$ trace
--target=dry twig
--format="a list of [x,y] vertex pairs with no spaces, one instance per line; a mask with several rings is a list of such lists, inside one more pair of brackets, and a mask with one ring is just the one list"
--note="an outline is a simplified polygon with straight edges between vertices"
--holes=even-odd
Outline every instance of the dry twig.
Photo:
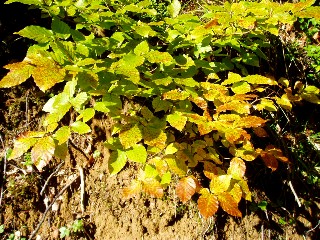
[[56,196],[53,200],[48,206],[43,214],[43,215],[36,228],[29,237],[28,239],[30,240],[36,235],[39,230],[45,219],[47,214],[52,206],[59,197],[65,192],[68,187],[70,187],[75,180],[78,179],[79,175],[77,175],[74,179],[70,181],[67,185],[62,188],[61,190]]

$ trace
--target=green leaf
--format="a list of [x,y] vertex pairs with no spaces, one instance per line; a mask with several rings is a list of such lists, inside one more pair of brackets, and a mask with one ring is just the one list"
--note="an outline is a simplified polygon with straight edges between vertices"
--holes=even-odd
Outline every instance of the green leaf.
[[171,4],[167,7],[167,9],[172,18],[174,18],[178,16],[181,9],[181,5],[179,1],[180,0],[172,0]]
[[70,128],[68,126],[64,126],[60,128],[56,131],[56,132],[54,136],[55,139],[58,140],[58,145],[60,145],[68,141],[69,138],[71,133]]
[[87,101],[88,97],[87,93],[86,92],[82,92],[80,93],[74,98],[70,99],[70,103],[72,104],[75,109],[80,109],[85,102]]
[[242,79],[241,75],[231,72],[229,72],[228,75],[228,79],[223,82],[222,81],[222,85],[227,85],[237,83],[242,81]]
[[174,63],[174,60],[172,56],[167,52],[151,51],[146,56],[147,60],[152,63],[162,63],[166,65],[170,65],[170,64]]
[[9,0],[5,2],[5,4],[9,4],[11,3],[18,2],[23,4],[32,5],[40,5],[44,4],[42,2],[42,0]]
[[171,106],[171,105],[168,101],[164,100],[163,101],[160,97],[156,97],[152,102],[152,106],[153,106],[155,112],[163,111],[167,111]]
[[135,162],[141,163],[145,163],[147,159],[147,152],[144,146],[140,144],[133,146],[133,149],[127,150],[126,153],[128,159]]
[[168,172],[164,173],[161,178],[161,185],[165,185],[165,186],[170,184],[171,182],[171,174],[168,170]]
[[65,39],[69,38],[71,34],[71,30],[68,24],[65,23],[58,19],[59,18],[54,17],[52,20],[52,24],[51,25],[52,31],[56,34],[61,38]]
[[14,33],[17,34],[21,35],[20,36],[28,38],[36,41],[40,43],[46,43],[53,39],[53,32],[45,28],[38,26],[30,25],[32,26],[28,26],[18,32]]
[[31,157],[33,162],[39,171],[43,171],[41,170],[49,163],[52,158],[54,154],[55,149],[55,145],[54,141],[51,137],[47,136],[39,139],[32,149],[31,153]]
[[260,84],[273,85],[277,85],[277,82],[274,80],[270,78],[259,75],[250,75],[242,79],[245,81],[246,81],[251,84]]
[[139,56],[143,55],[142,56],[148,53],[149,51],[149,46],[147,41],[143,41],[141,42],[135,47],[134,52],[134,53]]
[[167,155],[176,153],[179,149],[177,143],[170,143],[167,147],[165,151],[166,156]]
[[88,108],[84,109],[82,112],[81,110],[81,114],[77,117],[77,120],[81,120],[79,119],[83,118],[83,122],[86,122],[93,118],[95,114],[95,110],[92,108]]
[[72,124],[71,125],[71,130],[72,130],[77,133],[79,134],[83,134],[91,132],[91,128],[85,123],[80,121],[77,121]]
[[121,171],[127,162],[126,152],[125,154],[125,152],[118,149],[117,150],[112,152],[110,156],[109,163],[108,161],[110,175],[112,176],[116,174]]
[[251,91],[251,85],[246,82],[236,82],[238,83],[234,83],[231,88],[234,93],[239,94],[245,94]]
[[175,78],[174,80],[176,84],[190,87],[194,87],[199,86],[199,83],[192,78]]
[[3,67],[11,71],[0,81],[0,88],[7,88],[19,85],[24,82],[29,78],[30,78],[32,73],[34,69],[34,66],[30,65],[28,62],[25,61],[6,65]]
[[[276,106],[275,106],[273,101],[268,99],[262,98],[259,104],[256,105],[257,110],[261,111],[261,110],[265,109],[269,111],[277,111],[277,110]],[[279,104],[281,105],[280,102]]]
[[170,125],[180,131],[182,131],[185,126],[187,121],[187,117],[185,116],[183,116],[177,112],[174,113],[169,115],[168,114],[166,119],[170,124]]
[[137,143],[142,140],[142,134],[140,129],[137,124],[132,126],[129,125],[127,126],[120,132],[119,137],[121,143],[125,149],[127,149],[134,146]]

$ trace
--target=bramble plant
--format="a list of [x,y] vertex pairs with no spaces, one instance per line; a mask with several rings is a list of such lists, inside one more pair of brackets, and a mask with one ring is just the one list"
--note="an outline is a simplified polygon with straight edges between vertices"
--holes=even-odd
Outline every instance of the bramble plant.
[[[226,2],[222,5],[203,5],[204,11],[201,16],[181,12],[181,3],[177,0],[173,0],[163,12],[163,5],[158,9],[153,8],[155,1],[73,0],[10,0],[5,3],[19,2],[39,8],[52,19],[51,30],[38,26],[29,26],[16,33],[37,42],[29,48],[24,61],[5,65],[9,72],[0,82],[0,87],[6,88],[18,85],[32,77],[36,85],[45,92],[59,83],[64,85],[63,91],[56,93],[42,108],[47,114],[43,123],[43,131],[28,131],[17,138],[9,159],[18,158],[31,149],[31,160],[40,172],[55,157],[64,159],[67,153],[68,141],[72,133],[86,134],[91,132],[88,122],[99,112],[106,114],[112,123],[110,135],[104,145],[110,150],[109,169],[111,176],[122,170],[128,161],[136,162],[141,166],[134,181],[122,191],[127,198],[143,191],[155,197],[162,197],[165,189],[171,182],[172,175],[178,175],[180,179],[176,187],[176,193],[183,203],[189,201],[195,193],[199,193],[198,206],[201,215],[207,218],[215,214],[219,206],[230,215],[242,217],[238,204],[241,198],[251,201],[251,193],[245,176],[246,162],[260,157],[273,172],[278,166],[278,161],[290,163],[278,147],[271,145],[255,147],[251,137],[266,138],[268,134],[264,127],[268,120],[262,118],[262,112],[290,111],[293,105],[304,100],[319,104],[319,89],[314,86],[293,85],[289,80],[282,78],[278,80],[260,75],[250,75],[249,70],[260,66],[261,62],[268,60],[264,51],[271,46],[267,35],[278,35],[279,24],[293,24],[298,17],[319,19],[320,8],[311,6],[316,0],[308,0],[304,2],[280,4],[265,0],[260,2],[240,1],[236,3]],[[201,168],[209,186],[203,188],[193,173],[196,167]],[[71,110],[76,112],[76,120],[68,125],[63,126],[61,120]]]

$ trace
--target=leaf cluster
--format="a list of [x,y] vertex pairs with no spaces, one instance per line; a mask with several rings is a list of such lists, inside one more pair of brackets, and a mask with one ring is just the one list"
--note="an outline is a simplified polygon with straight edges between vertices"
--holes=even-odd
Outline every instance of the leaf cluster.
[[[261,61],[268,60],[264,50],[271,47],[267,35],[278,35],[279,23],[293,24],[300,16],[319,18],[318,7],[312,7],[313,0],[303,2],[279,4],[266,0],[259,2],[241,1],[237,3],[226,2],[221,5],[204,5],[205,13],[201,16],[181,13],[181,5],[178,0],[174,0],[166,6],[167,12],[163,14],[164,5],[155,9],[154,1],[72,0],[10,0],[6,3],[19,2],[36,6],[52,19],[51,30],[38,26],[28,26],[15,34],[35,40],[23,61],[6,65],[9,72],[0,82],[0,87],[6,88],[18,85],[31,77],[42,91],[46,91],[58,83],[64,82],[64,90],[55,94],[42,108],[47,114],[43,123],[43,132],[27,132],[16,139],[10,159],[18,158],[31,148],[31,159],[40,172],[54,157],[65,158],[71,133],[85,134],[91,131],[88,123],[98,111],[112,119],[111,136],[104,145],[112,151],[109,162],[110,175],[115,175],[123,169],[128,161],[140,165],[136,179],[122,191],[127,198],[143,191],[155,197],[163,197],[165,188],[172,182],[172,176],[179,176],[176,192],[182,202],[187,202],[196,192],[200,195],[198,202],[200,212],[205,218],[215,214],[219,206],[230,215],[242,217],[237,205],[242,198],[251,201],[251,193],[245,176],[246,162],[261,158],[270,169],[277,170],[278,161],[290,162],[276,146],[270,145],[261,148],[255,147],[252,137],[265,138],[269,135],[264,128],[268,120],[261,117],[264,112],[290,111],[293,105],[304,100],[319,104],[319,89],[314,86],[297,85],[292,87],[289,80],[250,74],[248,68],[259,68]],[[191,171],[199,166],[210,187],[203,187]],[[63,127],[60,120],[72,110],[76,113],[76,121]]]

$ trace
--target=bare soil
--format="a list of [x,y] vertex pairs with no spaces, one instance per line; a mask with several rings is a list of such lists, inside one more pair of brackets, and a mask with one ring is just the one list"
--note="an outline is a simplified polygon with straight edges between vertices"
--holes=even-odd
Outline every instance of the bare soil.
[[[2,239],[7,239],[10,233],[19,233],[23,237],[29,237],[39,224],[43,215],[47,213],[46,217],[36,235],[36,239],[59,239],[59,229],[63,226],[70,228],[75,219],[82,219],[84,226],[82,231],[70,234],[66,239],[215,239],[317,239],[318,235],[315,228],[319,215],[318,206],[310,206],[309,211],[299,213],[290,192],[286,195],[280,187],[280,193],[285,194],[288,202],[288,209],[281,211],[280,207],[267,206],[266,212],[257,208],[255,203],[242,202],[240,207],[245,216],[240,219],[231,217],[220,210],[214,218],[204,219],[199,215],[195,201],[191,201],[186,204],[182,204],[175,195],[173,187],[169,188],[165,196],[161,200],[142,195],[136,197],[132,199],[124,199],[122,195],[122,188],[128,185],[135,176],[136,166],[132,164],[128,164],[125,169],[115,176],[110,177],[108,170],[108,163],[109,151],[103,147],[103,138],[108,130],[101,126],[92,126],[96,131],[84,137],[73,136],[72,143],[69,147],[69,153],[61,167],[49,180],[50,176],[61,162],[55,159],[42,173],[23,164],[24,158],[6,163],[6,180],[2,181],[3,189],[3,196],[1,206],[0,221],[6,231],[0,235]],[[3,142],[1,168],[1,179],[3,179],[3,171],[5,164],[3,160],[5,149],[12,147],[12,141],[19,133],[36,128],[42,117],[40,110],[47,97],[39,95],[36,87],[27,92],[24,87],[18,87],[12,90],[0,90],[1,95],[5,102],[1,104],[2,114],[0,129]],[[78,177],[57,200],[51,209],[46,207],[54,198],[74,177],[79,175],[79,166],[84,170],[85,193],[81,193],[81,181]],[[276,202],[271,194],[267,195],[269,190],[262,192],[261,189],[253,190],[254,202],[264,201]],[[95,160],[90,159],[90,154],[97,149],[103,154]],[[266,179],[274,192],[278,183],[271,179]],[[42,196],[40,193],[48,179],[48,183]],[[286,224],[280,224],[280,218],[286,220]],[[263,185],[261,181],[257,183]]]

